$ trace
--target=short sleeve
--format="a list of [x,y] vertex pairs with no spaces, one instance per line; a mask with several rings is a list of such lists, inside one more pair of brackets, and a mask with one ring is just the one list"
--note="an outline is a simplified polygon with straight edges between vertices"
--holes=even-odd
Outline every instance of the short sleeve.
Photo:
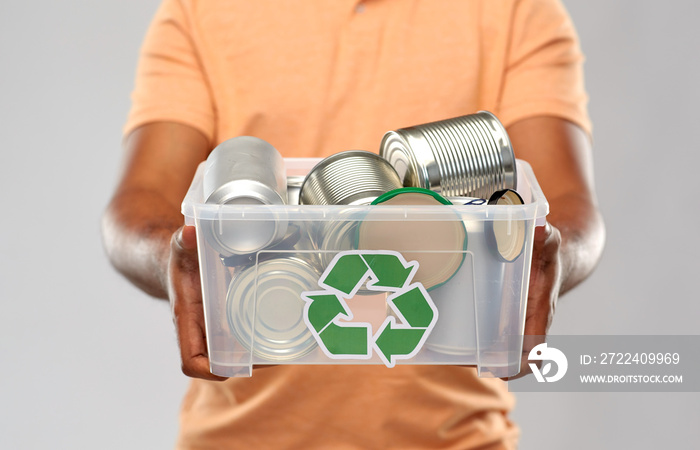
[[560,117],[577,124],[590,134],[592,127],[587,109],[588,97],[584,88],[583,65],[583,58],[576,31],[568,14],[559,0],[523,0],[517,3],[513,18],[513,24],[506,62],[506,70],[499,108],[499,117],[506,126],[525,118],[545,115]]
[[135,86],[131,97],[132,103],[123,132],[125,136],[136,128],[149,122],[170,121],[182,123],[198,129],[212,142],[215,132],[215,113],[210,91],[192,33],[192,20],[178,0],[163,0],[150,26],[141,49],[136,75]]

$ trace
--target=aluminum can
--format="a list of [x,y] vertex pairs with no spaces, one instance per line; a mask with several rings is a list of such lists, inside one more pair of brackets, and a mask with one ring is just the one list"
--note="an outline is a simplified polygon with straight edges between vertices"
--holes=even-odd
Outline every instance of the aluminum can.
[[495,191],[508,188],[515,189],[517,180],[515,155],[508,136],[504,127],[494,115],[485,110],[478,113],[386,132],[382,140],[379,154],[388,160],[397,171],[405,186],[413,186],[433,190],[447,197],[456,196],[466,196],[488,198]]
[[[285,205],[287,201],[287,184],[283,157],[273,146],[261,139],[248,136],[241,136],[223,142],[213,150],[207,159],[203,179],[203,192],[206,203],[240,206],[242,208],[258,205]],[[285,236],[287,223],[280,213],[270,210],[269,217],[253,220],[213,220],[209,222],[209,228],[206,241],[224,256],[251,253],[275,244]]]

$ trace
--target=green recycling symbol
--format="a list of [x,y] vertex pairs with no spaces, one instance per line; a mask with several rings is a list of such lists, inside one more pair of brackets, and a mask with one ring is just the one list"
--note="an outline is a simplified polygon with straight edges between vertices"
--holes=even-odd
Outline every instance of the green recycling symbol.
[[[438,318],[437,308],[421,283],[411,283],[419,265],[417,261],[407,262],[400,253],[388,250],[378,251],[353,250],[337,253],[317,283],[326,290],[302,292],[301,297],[305,301],[304,320],[323,352],[331,359],[371,359],[373,347],[386,367],[394,367],[398,359],[409,359],[416,355],[431,332]],[[373,336],[371,324],[364,322],[352,322],[353,316],[345,301],[353,297],[366,282],[367,291],[391,292],[386,301],[393,314],[387,317]]]

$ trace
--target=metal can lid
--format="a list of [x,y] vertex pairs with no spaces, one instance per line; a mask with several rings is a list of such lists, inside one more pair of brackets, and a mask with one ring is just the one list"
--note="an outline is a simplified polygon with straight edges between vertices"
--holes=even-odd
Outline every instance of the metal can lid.
[[[454,221],[448,220],[431,221],[415,220],[372,220],[373,213],[369,211],[358,229],[358,248],[372,250],[391,250],[400,252],[407,261],[415,260],[420,264],[414,280],[421,282],[426,289],[432,289],[448,282],[459,269],[464,259],[467,246],[467,234],[463,223],[456,215]],[[402,192],[395,192],[379,205],[448,205],[452,203],[433,192],[409,187]]]
[[244,270],[231,282],[227,295],[227,309],[229,325],[233,333],[241,344],[247,347],[251,345],[254,355],[265,359],[278,361],[295,359],[304,356],[316,348],[316,341],[303,320],[305,301],[300,297],[302,292],[319,288],[317,284],[320,273],[313,265],[298,257],[284,257],[265,261]]
[[[524,220],[494,220],[487,223],[487,238],[490,243],[490,247],[494,249],[494,254],[504,261],[511,262],[518,258],[522,253],[525,247],[526,223]],[[525,203],[522,198],[515,190],[509,189],[505,189],[494,192],[489,199],[488,205],[521,205]]]

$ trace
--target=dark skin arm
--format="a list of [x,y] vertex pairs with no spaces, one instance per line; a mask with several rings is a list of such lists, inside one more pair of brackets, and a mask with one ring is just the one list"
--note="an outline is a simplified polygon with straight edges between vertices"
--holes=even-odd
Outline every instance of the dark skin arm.
[[[593,180],[592,152],[589,138],[581,128],[565,120],[551,117],[539,117],[521,121],[509,127],[508,132],[518,158],[527,160],[532,166],[538,181],[550,205],[550,213],[547,219],[547,225],[536,229],[531,271],[525,329],[525,336],[545,336],[551,324],[559,296],[571,289],[588,277],[597,264],[603,249],[605,238],[604,224],[598,209]],[[525,338],[521,368],[521,374],[528,373],[527,357],[530,349],[544,340],[540,338]]]
[[206,158],[211,149],[205,136],[195,129],[178,123],[154,123],[143,126],[131,133],[125,141],[126,153],[125,168],[115,193],[104,215],[102,225],[104,245],[112,264],[135,285],[154,297],[169,299],[180,346],[183,373],[189,376],[213,380],[224,380],[210,373],[204,331],[204,319],[194,227],[184,227],[180,206],[198,164]]
[[[188,376],[214,380],[223,380],[209,373],[194,227],[183,227],[180,205],[198,164],[206,158],[211,149],[205,137],[196,129],[176,123],[153,123],[137,129],[126,140],[127,155],[124,173],[103,218],[103,236],[106,250],[114,266],[137,286],[153,296],[170,300],[179,341],[183,372]],[[560,119],[541,117],[521,121],[507,128],[517,156],[530,162],[550,204],[549,225],[536,231],[525,332],[530,335],[544,335],[549,328],[558,296],[585,279],[594,267],[601,253],[604,240],[604,228],[597,209],[592,180],[590,143],[584,132],[577,126]]]

